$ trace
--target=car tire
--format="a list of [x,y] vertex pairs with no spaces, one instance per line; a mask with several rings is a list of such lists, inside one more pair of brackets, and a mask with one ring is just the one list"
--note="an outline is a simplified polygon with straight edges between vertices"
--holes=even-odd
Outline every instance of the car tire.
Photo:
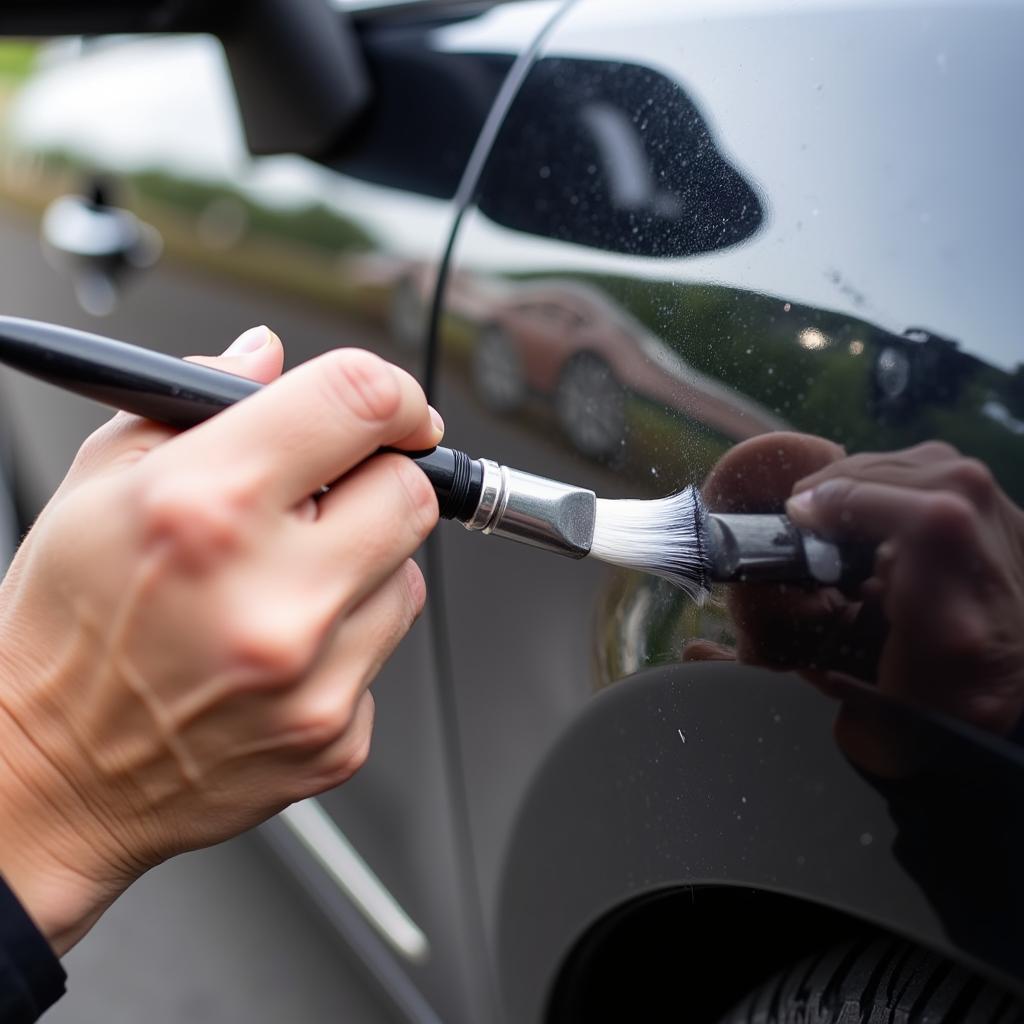
[[605,461],[620,453],[624,441],[626,429],[625,390],[606,361],[593,352],[578,352],[567,361],[560,374],[556,394],[556,412],[564,434],[581,454],[597,460]]
[[504,330],[494,324],[483,327],[472,351],[471,371],[474,389],[481,402],[489,411],[500,414],[509,414],[518,410],[525,401],[527,389],[525,371],[519,352]]
[[797,1020],[809,1024],[1023,1024],[1024,1008],[1014,997],[946,959],[901,940],[880,938],[838,946],[825,954],[808,957],[756,989],[720,1020],[720,1024],[785,1024]]

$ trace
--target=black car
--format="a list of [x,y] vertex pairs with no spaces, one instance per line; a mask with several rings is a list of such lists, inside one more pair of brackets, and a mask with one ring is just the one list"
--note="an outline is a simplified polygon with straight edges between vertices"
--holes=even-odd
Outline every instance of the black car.
[[[272,325],[295,363],[341,343],[365,346],[414,371],[447,421],[447,444],[613,497],[657,497],[702,479],[736,443],[781,430],[817,434],[855,451],[893,451],[937,439],[982,462],[1012,501],[1024,503],[1024,344],[1021,325],[1023,7],[1011,2],[864,0],[578,0],[196,3],[106,1],[88,8],[37,2],[0,5],[0,32],[51,36],[3,105],[1,311],[85,328],[180,355],[207,351],[254,322]],[[700,608],[665,580],[584,560],[573,562],[442,524],[425,549],[429,610],[378,680],[374,756],[350,785],[287,809],[263,833],[411,1021],[477,1024],[552,1021],[1015,1021],[1024,1019],[1024,752],[1014,738],[880,692],[865,661],[860,685],[826,693],[795,671],[690,656],[695,640],[731,648],[742,627],[722,589]],[[30,523],[103,410],[5,372],[0,378],[0,548],[16,539],[6,497]],[[839,707],[867,722],[893,771],[866,766],[832,729]]]

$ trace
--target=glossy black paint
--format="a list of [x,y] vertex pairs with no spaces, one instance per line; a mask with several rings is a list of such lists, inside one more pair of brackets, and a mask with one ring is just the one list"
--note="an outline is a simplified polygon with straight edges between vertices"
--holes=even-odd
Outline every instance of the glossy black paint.
[[[760,227],[764,214],[755,191],[719,152],[699,111],[679,85],[645,65],[548,56],[536,64],[523,85],[495,143],[495,151],[478,186],[477,203],[482,213],[497,223],[528,234],[636,256],[680,257],[727,247],[751,236]],[[691,155],[683,161],[676,157],[681,149]]]
[[[224,82],[206,78],[180,39],[95,52],[45,74],[20,102],[1,186],[13,210],[37,211],[56,194],[113,179],[122,204],[164,234],[165,259],[119,283],[119,306],[102,327],[76,310],[67,285],[36,258],[33,216],[6,212],[3,243],[17,252],[0,284],[3,312],[54,319],[187,355],[264,320],[281,333],[295,361],[342,342],[367,345],[434,382],[432,397],[448,421],[447,443],[612,496],[653,496],[700,479],[735,442],[785,427],[814,432],[858,450],[888,450],[940,436],[984,462],[1015,501],[1024,500],[1018,287],[1024,196],[1017,184],[1020,8],[1008,3],[786,6],[584,0],[380,15],[359,24],[376,98],[347,151],[325,162],[246,159],[231,119],[195,124]],[[360,777],[321,801],[431,942],[430,961],[411,965],[386,946],[278,822],[271,837],[412,1020],[497,1021],[488,975],[495,974],[509,1024],[574,1018],[608,991],[685,987],[685,1019],[707,1019],[778,966],[846,936],[890,931],[947,954],[1001,984],[1022,987],[1021,755],[1008,741],[850,693],[907,770],[885,782],[856,767],[832,737],[837,704],[795,676],[681,661],[687,642],[736,639],[721,595],[700,610],[663,582],[472,535],[443,524],[429,548],[430,634],[420,624],[378,682],[375,754]],[[23,503],[35,509],[53,488],[95,412],[1,377]],[[181,83],[171,115],[154,116],[158,79]],[[72,108],[72,94],[92,95],[92,114],[53,117],[55,95]],[[139,88],[103,93],[104,69],[139,77]],[[611,966],[628,942],[630,974],[610,990]]]
[[[440,336],[438,401],[452,434],[471,436],[499,459],[589,486],[605,496],[657,495],[701,479],[731,444],[770,429],[813,431],[856,450],[887,450],[938,437],[985,462],[1011,497],[1024,497],[1017,383],[1013,270],[1022,203],[1006,171],[1020,159],[1019,137],[1006,131],[1003,109],[1022,84],[1004,35],[1020,25],[1020,12],[1008,6],[776,11],[731,5],[692,13],[653,3],[637,8],[596,0],[574,6],[549,38],[507,117],[455,242],[449,271],[491,296],[490,308],[469,308],[465,287],[446,296]],[[914,796],[946,821],[908,812],[913,802],[873,787],[847,761],[830,734],[834,707],[798,680],[677,663],[693,638],[733,642],[736,629],[717,600],[700,610],[659,582],[584,565],[577,571],[448,533],[441,536],[445,608],[455,637],[452,674],[463,722],[463,753],[485,914],[500,938],[498,960],[512,1019],[536,1019],[551,998],[577,937],[612,911],[655,892],[706,889],[705,906],[728,884],[770,891],[902,934],[1018,981],[1022,897],[1012,864],[998,853],[1020,782],[1020,763],[1008,746],[984,756],[1003,766],[965,800],[952,796],[976,773],[970,743],[946,748],[947,770]],[[697,781],[678,767],[694,740],[670,727],[673,715],[700,728],[707,773]],[[591,108],[610,109],[623,129],[618,151],[603,148]],[[502,579],[503,614],[479,603],[479,578]],[[774,905],[788,950],[803,940],[788,929],[808,912]],[[930,878],[921,850],[950,845],[959,852]],[[677,224],[657,216],[661,185],[672,172]],[[632,202],[617,185],[626,152],[634,162]],[[741,806],[737,778],[760,792],[752,815]],[[757,740],[780,743],[782,761],[762,757]],[[648,936],[651,957],[669,937],[660,930]],[[660,665],[677,667],[651,679],[642,671]],[[496,652],[481,673],[476,651]],[[697,971],[686,985],[717,984]]]

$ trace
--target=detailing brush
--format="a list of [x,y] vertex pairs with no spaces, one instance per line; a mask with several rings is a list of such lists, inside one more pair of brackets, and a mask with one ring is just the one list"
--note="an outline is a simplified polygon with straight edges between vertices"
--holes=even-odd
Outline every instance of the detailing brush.
[[[708,511],[694,486],[660,500],[598,499],[593,491],[502,466],[443,446],[429,452],[407,453],[428,476],[438,497],[441,518],[459,520],[469,530],[491,533],[575,558],[587,557],[665,577],[700,602],[714,582],[805,581],[846,586],[869,576],[873,553],[843,548],[798,528],[782,515],[721,514]],[[257,382],[107,338],[42,322],[0,316],[0,362],[47,382],[111,406],[182,429],[196,425],[263,387]]]
[[868,579],[873,569],[874,549],[861,546],[841,546],[797,527],[784,514],[736,514],[709,512],[697,488],[691,486],[659,500],[596,499],[595,527],[589,554],[603,561],[659,575],[673,582],[699,603],[708,595],[711,583],[807,582],[848,588]]

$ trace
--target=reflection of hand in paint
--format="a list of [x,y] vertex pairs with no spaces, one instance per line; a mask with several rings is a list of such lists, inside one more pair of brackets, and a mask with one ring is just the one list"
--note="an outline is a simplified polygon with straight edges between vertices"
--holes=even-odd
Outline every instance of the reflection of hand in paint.
[[[878,544],[874,574],[854,596],[827,589],[756,585],[732,587],[726,600],[738,634],[734,653],[698,640],[686,647],[686,660],[728,657],[777,668],[796,668],[827,689],[852,677],[876,681],[881,691],[932,707],[1003,735],[1012,731],[1024,712],[1024,513],[1003,493],[984,466],[937,441],[901,451],[848,457],[838,446],[815,436],[780,433],[761,436],[734,447],[713,469],[705,485],[705,498],[712,509],[747,512],[786,509],[797,523],[830,537]],[[860,746],[852,719],[844,724],[850,745]]]

